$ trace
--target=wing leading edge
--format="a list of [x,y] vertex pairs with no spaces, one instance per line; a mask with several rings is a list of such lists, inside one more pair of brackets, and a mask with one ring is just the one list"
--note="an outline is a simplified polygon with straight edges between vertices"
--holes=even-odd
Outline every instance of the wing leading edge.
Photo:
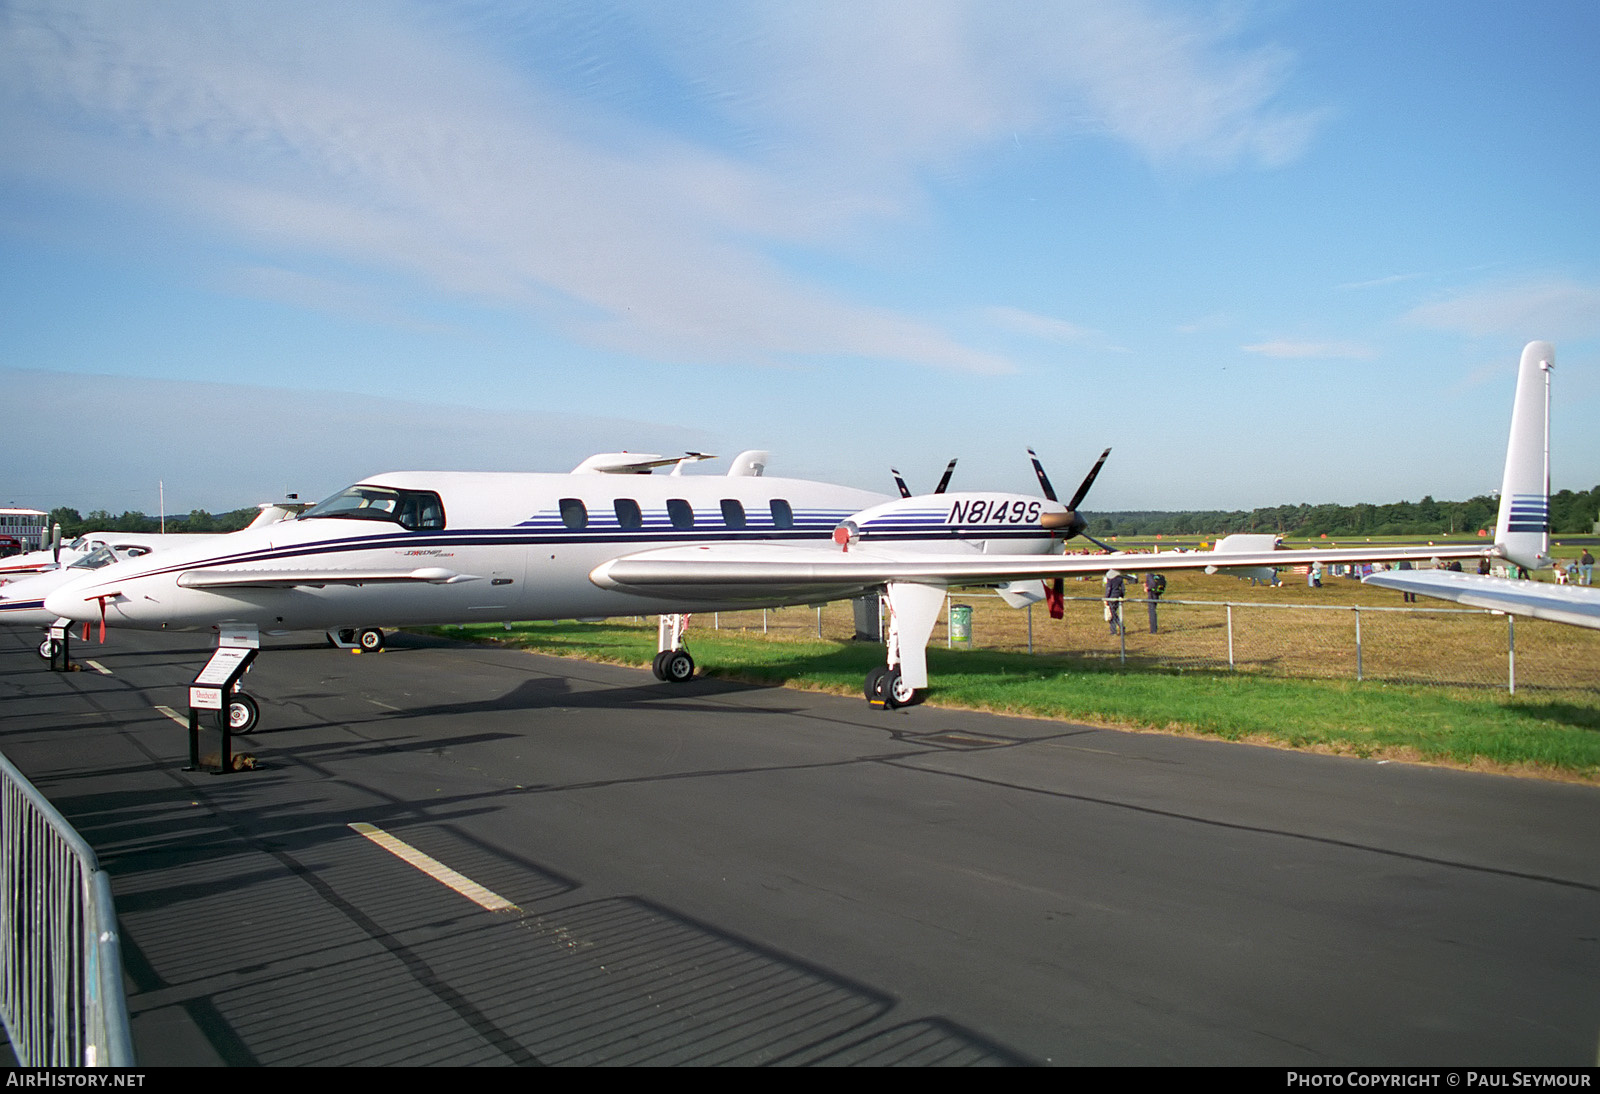
[[858,590],[895,582],[943,585],[977,585],[1062,576],[1101,574],[1111,569],[1127,572],[1217,570],[1252,567],[1481,557],[1486,548],[1473,546],[1169,553],[1153,554],[1116,553],[1093,555],[1018,555],[903,552],[885,548],[859,548],[848,551],[827,548],[750,544],[671,548],[646,551],[608,561],[591,572],[590,579],[599,587],[649,596],[672,597],[690,592],[710,599],[747,600],[764,592]]

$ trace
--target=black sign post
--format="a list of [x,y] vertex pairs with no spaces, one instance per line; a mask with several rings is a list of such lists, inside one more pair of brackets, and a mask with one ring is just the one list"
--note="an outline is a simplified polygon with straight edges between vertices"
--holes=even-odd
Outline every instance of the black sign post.
[[51,671],[60,672],[71,671],[69,630],[68,621],[59,619],[51,625],[48,632],[49,667]]
[[229,706],[236,685],[258,653],[258,649],[235,646],[223,646],[218,648],[189,686],[189,712],[190,764],[185,770],[202,770],[199,746],[199,723],[201,711],[216,711],[221,738],[217,775],[232,771],[231,736]]

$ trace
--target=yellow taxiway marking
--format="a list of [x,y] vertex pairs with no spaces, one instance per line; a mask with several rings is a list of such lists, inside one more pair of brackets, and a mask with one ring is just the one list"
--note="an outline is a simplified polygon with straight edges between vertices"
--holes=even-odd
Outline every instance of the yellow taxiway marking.
[[349,827],[396,856],[488,910],[495,911],[521,911],[513,903],[377,827],[364,822],[351,822]]
[[85,659],[85,663],[101,674],[106,675],[112,675],[112,672],[97,661]]
[[181,715],[169,707],[162,705],[156,705],[154,709],[181,725],[186,729],[188,728],[188,720],[186,716]]

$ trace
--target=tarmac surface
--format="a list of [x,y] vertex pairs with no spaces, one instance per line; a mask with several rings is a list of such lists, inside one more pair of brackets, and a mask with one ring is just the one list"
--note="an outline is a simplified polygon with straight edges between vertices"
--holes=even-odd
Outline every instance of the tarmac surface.
[[142,1065],[485,1064],[1595,1064],[1600,1031],[1600,789],[920,707],[884,713],[855,700],[701,679],[673,688],[640,671],[399,635],[382,655],[333,651],[309,634],[269,640],[245,685],[263,703],[262,729],[235,745],[258,756],[260,770],[224,776],[186,771],[185,698],[185,686],[209,655],[207,637],[113,632],[107,645],[73,643],[82,672],[53,675],[35,655],[32,632],[0,632],[0,747],[85,835],[114,879],[136,1053]]

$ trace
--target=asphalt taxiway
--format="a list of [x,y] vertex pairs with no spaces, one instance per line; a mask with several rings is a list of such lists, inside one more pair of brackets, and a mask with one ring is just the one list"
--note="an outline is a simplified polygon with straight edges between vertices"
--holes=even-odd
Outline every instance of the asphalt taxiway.
[[269,640],[246,685],[263,702],[263,728],[237,745],[259,757],[260,770],[223,776],[185,772],[187,736],[165,711],[184,712],[185,685],[209,653],[203,636],[113,634],[107,645],[74,644],[83,672],[53,675],[34,654],[32,633],[0,633],[0,747],[86,836],[114,877],[136,1051],[142,1064],[743,1064],[866,1063],[1595,1064],[1600,1022],[1600,789],[942,710],[873,711],[862,701],[700,679],[674,688],[640,671],[400,635],[382,655],[334,652],[311,636]]

